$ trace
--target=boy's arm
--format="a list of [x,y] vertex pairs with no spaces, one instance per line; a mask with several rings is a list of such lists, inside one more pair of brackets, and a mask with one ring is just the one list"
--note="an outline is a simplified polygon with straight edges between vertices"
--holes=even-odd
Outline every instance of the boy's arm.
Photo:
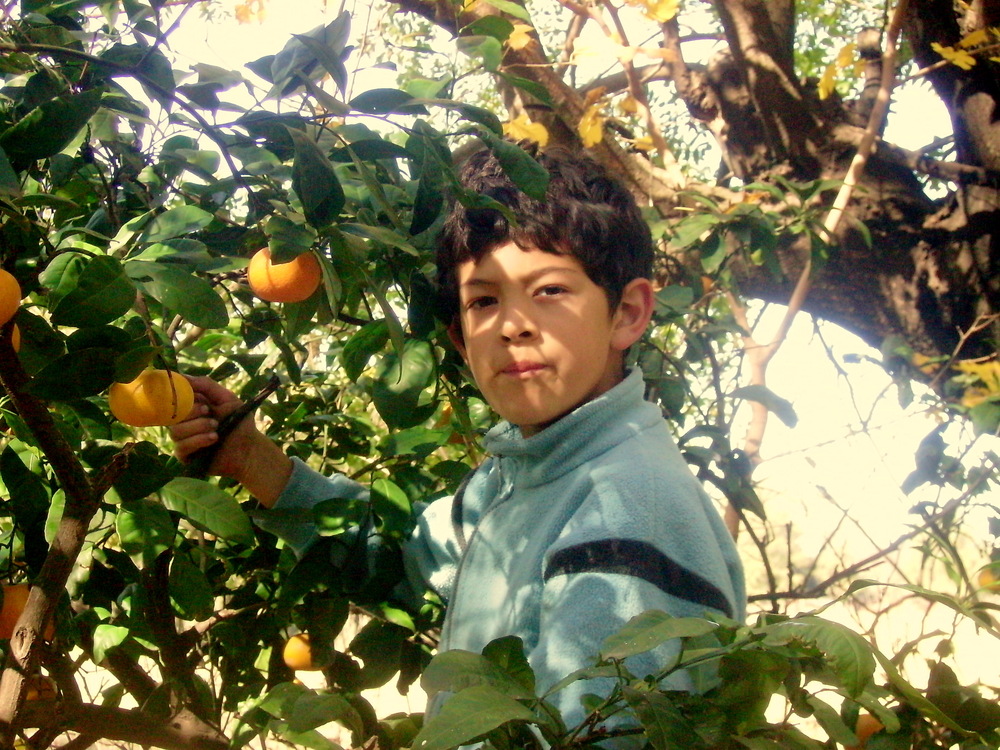
[[[277,445],[258,430],[253,419],[248,417],[237,425],[219,448],[209,469],[210,474],[229,477],[239,482],[266,507],[270,508],[275,504],[292,475],[292,462]],[[175,443],[174,454],[185,463],[196,451],[215,445],[218,440],[217,428],[221,419],[241,406],[242,402],[230,391],[207,377],[188,377],[195,392],[196,402],[189,419],[171,427],[170,434]]]

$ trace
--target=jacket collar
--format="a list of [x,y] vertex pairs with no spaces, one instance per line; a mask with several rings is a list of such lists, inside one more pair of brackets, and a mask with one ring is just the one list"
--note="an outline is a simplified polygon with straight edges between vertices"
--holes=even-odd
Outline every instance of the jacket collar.
[[598,397],[582,405],[532,437],[525,438],[518,427],[504,420],[486,433],[483,443],[487,450],[513,469],[523,486],[531,486],[555,479],[602,454],[631,436],[661,421],[662,417],[658,408],[644,400],[644,382],[640,368],[634,368],[614,387]]

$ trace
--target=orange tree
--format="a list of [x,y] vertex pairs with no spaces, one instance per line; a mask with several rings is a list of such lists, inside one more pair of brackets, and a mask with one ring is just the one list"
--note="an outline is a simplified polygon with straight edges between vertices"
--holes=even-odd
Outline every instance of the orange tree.
[[[0,688],[0,747],[88,746],[101,739],[169,748],[225,748],[270,736],[311,747],[333,747],[317,727],[338,720],[358,745],[376,738],[380,746],[449,748],[486,735],[495,747],[523,746],[529,724],[557,748],[591,744],[603,738],[602,718],[625,712],[654,747],[810,747],[857,741],[851,729],[862,706],[878,717],[893,748],[912,741],[996,748],[997,707],[939,664],[927,689],[917,690],[859,634],[820,617],[767,614],[753,624],[672,620],[648,612],[606,643],[593,668],[566,680],[615,675],[620,685],[577,727],[566,727],[538,695],[518,643],[502,639],[481,655],[451,652],[430,661],[442,606],[430,594],[420,610],[407,611],[391,598],[397,569],[392,557],[333,568],[327,547],[349,541],[355,521],[371,513],[378,533],[392,541],[408,534],[415,502],[451,491],[478,458],[473,436],[491,420],[446,343],[434,314],[430,259],[445,197],[476,201],[455,188],[451,148],[473,139],[496,151],[513,179],[527,193],[545,190],[536,164],[503,138],[501,122],[489,110],[451,99],[448,83],[414,77],[401,89],[376,89],[349,96],[350,18],[346,15],[289,42],[242,73],[200,64],[176,71],[165,42],[193,5],[170,11],[160,2],[30,2],[0,20],[0,261],[24,299],[0,302],[15,313],[0,335],[3,445],[0,455],[0,578],[32,587],[7,639]],[[301,561],[253,526],[254,502],[236,487],[208,481],[173,461],[159,424],[174,418],[176,387],[161,388],[166,417],[134,429],[111,417],[108,391],[151,369],[209,375],[236,388],[263,412],[269,432],[286,450],[322,470],[340,470],[371,484],[371,507],[320,506],[314,519],[324,538]],[[656,327],[640,356],[651,395],[676,422],[691,464],[736,508],[762,513],[742,456],[730,450],[729,420],[734,402],[752,399],[791,419],[787,406],[762,387],[726,392],[716,351],[739,330],[703,296],[712,289],[697,274],[660,290]],[[243,270],[264,246],[277,264],[311,256],[320,268],[320,286],[304,300],[271,305],[253,295]],[[403,690],[422,674],[424,687],[458,692],[439,719],[420,729],[420,717],[380,717],[361,693],[393,679]],[[685,668],[703,678],[697,695],[662,693],[646,675],[629,675],[622,660],[667,638],[684,638],[683,655],[662,674]],[[309,665],[322,669],[327,685],[319,691],[297,684],[282,655],[285,641],[299,632],[308,634]],[[751,211],[736,211],[681,230],[694,242],[716,226],[770,237],[778,228]],[[984,606],[920,590],[989,630]],[[353,607],[372,618],[345,648],[333,646]],[[473,49],[487,52],[509,28],[482,21]],[[792,712],[776,720],[764,711],[774,695],[783,696]],[[792,715],[814,718],[814,740],[799,728]],[[17,354],[10,343],[15,322],[23,340]],[[252,89],[252,107],[233,93]],[[48,676],[56,690],[32,688]],[[528,79],[510,80],[541,95]]]

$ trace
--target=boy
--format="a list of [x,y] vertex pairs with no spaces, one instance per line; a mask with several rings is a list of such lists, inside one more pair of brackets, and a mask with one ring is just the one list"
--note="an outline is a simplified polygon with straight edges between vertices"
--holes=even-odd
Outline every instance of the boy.
[[[453,208],[446,222],[437,258],[441,297],[451,319],[449,334],[490,406],[504,419],[485,436],[484,446],[492,456],[471,475],[457,496],[427,505],[404,549],[408,577],[418,593],[429,585],[448,603],[439,648],[479,651],[496,637],[519,635],[542,692],[576,669],[593,664],[603,640],[643,610],[659,609],[676,616],[702,616],[709,610],[740,620],[744,615],[744,584],[736,551],[716,511],[680,456],[657,406],[644,401],[641,372],[625,373],[624,354],[644,334],[653,310],[651,275],[653,251],[649,230],[630,194],[587,157],[552,151],[535,156],[552,176],[544,203],[517,191],[489,151],[471,156],[461,171],[464,186],[506,205],[518,221],[515,227],[497,210]],[[365,497],[365,489],[342,476],[328,478],[288,459],[247,421],[225,441],[212,470],[239,480],[268,508],[304,508],[331,497]],[[197,378],[193,382],[204,403],[198,416],[172,428],[180,458],[215,441],[215,419],[235,407],[235,396],[211,381]],[[579,681],[553,696],[569,727],[585,718],[580,696],[603,689],[592,681]],[[314,532],[276,517],[259,523],[302,551]],[[668,663],[676,643],[629,660],[629,668],[640,678]],[[682,673],[668,687],[690,690],[690,680]]]

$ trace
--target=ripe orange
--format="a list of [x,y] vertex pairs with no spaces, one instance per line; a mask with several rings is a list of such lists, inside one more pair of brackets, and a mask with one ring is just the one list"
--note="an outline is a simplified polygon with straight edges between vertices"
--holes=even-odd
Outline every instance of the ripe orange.
[[313,294],[322,281],[322,271],[318,260],[311,252],[303,253],[290,262],[277,264],[271,262],[271,254],[269,248],[265,247],[256,252],[251,258],[247,271],[247,278],[253,292],[261,299],[272,302],[297,302],[305,300]]
[[994,593],[1000,593],[1000,580],[993,566],[986,566],[979,571],[978,576],[978,584],[981,589],[987,591]]
[[0,639],[11,639],[17,621],[27,602],[30,585],[26,583],[4,584],[2,609],[0,609]]
[[285,663],[290,669],[307,671],[319,669],[313,662],[311,647],[308,634],[303,633],[294,635],[286,641],[283,651],[283,659]]
[[22,294],[20,286],[15,277],[5,270],[0,269],[0,325],[6,324],[14,315],[20,305]]
[[188,380],[178,372],[162,370],[146,370],[130,383],[114,383],[109,390],[109,406],[115,417],[130,426],[142,427],[157,425],[164,426],[175,424],[187,418],[194,406],[194,392]]
[[863,713],[859,715],[855,729],[855,734],[858,739],[858,745],[845,748],[847,750],[863,750],[869,738],[874,734],[884,729],[882,723],[875,717],[867,713]]
[[11,341],[11,346],[15,352],[19,351],[21,341],[21,337],[20,332],[18,327],[15,323],[11,329],[10,335]]
[[[3,584],[3,603],[0,609],[0,639],[10,639],[13,634],[17,621],[25,607],[28,599],[30,584],[26,583],[16,583],[12,584]],[[55,631],[54,624],[50,621],[46,626],[42,636],[44,640],[49,641],[54,637]]]

